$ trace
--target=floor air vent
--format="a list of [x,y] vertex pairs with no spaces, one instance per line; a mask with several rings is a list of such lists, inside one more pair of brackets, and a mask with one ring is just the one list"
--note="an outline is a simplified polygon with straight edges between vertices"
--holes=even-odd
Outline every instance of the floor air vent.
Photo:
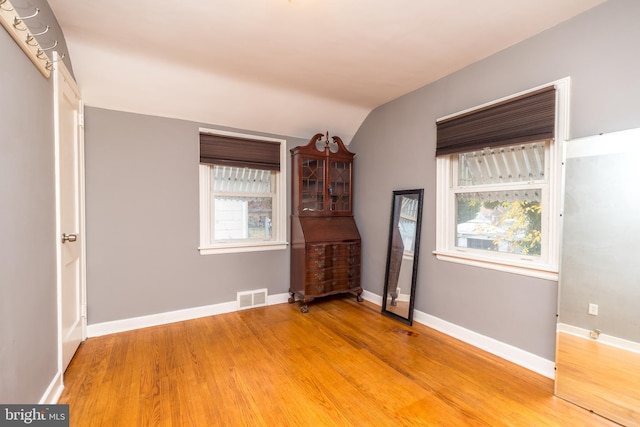
[[240,310],[245,309],[263,306],[267,306],[267,295],[268,291],[265,287],[265,289],[261,289],[249,291],[239,292],[237,294],[238,309]]

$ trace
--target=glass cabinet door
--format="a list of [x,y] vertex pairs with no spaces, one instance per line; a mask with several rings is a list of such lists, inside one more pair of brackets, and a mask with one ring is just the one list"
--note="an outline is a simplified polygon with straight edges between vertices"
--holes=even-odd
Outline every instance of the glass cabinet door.
[[300,204],[301,211],[323,211],[324,207],[325,181],[324,183],[325,167],[325,161],[321,159],[302,158],[301,171],[301,195]]
[[329,194],[331,199],[330,210],[336,212],[346,212],[351,211],[351,162],[341,161],[330,161],[330,179]]

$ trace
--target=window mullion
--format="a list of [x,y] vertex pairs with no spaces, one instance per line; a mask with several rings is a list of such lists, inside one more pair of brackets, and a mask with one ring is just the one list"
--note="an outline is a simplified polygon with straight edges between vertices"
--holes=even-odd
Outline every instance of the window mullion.
[[522,183],[511,183],[491,184],[468,186],[460,186],[451,188],[451,192],[454,194],[465,193],[469,193],[492,192],[525,189],[535,189],[542,188],[548,185],[545,181],[533,181],[532,182]]

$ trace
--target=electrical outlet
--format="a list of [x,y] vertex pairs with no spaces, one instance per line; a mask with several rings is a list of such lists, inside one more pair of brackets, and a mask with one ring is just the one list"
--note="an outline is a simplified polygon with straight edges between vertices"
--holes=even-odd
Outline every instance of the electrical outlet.
[[598,315],[598,305],[596,304],[592,304],[590,303],[588,307],[588,314],[596,316]]

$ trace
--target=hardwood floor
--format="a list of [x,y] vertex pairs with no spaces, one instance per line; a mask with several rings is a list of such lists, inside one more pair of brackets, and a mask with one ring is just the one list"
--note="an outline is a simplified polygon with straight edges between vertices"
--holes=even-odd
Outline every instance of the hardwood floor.
[[556,394],[560,396],[627,426],[640,426],[640,353],[623,350],[596,340],[578,337],[565,333],[558,333],[557,339],[558,353],[556,363],[557,371]]
[[367,302],[358,303],[350,295],[315,301],[307,314],[299,313],[299,304],[281,304],[90,339],[83,343],[65,374],[66,387],[59,402],[70,404],[71,426],[397,426],[565,426],[598,426],[615,424],[553,396],[553,381],[418,324],[409,327],[379,314],[379,307]]

